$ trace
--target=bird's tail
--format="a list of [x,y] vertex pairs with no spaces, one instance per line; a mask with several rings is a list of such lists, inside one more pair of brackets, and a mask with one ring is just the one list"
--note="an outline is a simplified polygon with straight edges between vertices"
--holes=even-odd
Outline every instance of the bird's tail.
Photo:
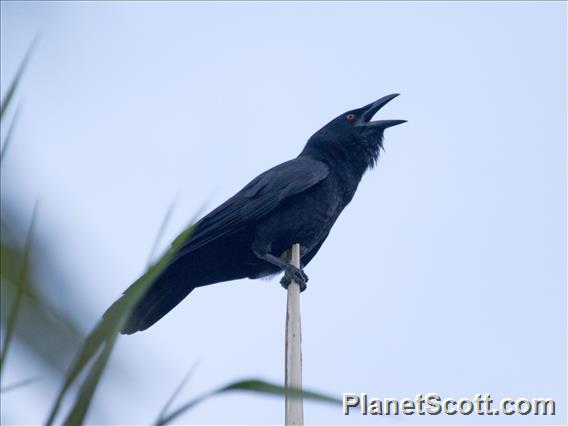
[[[201,249],[175,258],[158,276],[131,312],[121,331],[122,334],[130,334],[147,329],[168,313],[186,297],[195,288],[221,282],[244,278],[250,275],[245,267],[247,263],[246,256],[252,252],[237,249],[232,242],[223,240],[216,244],[211,244]],[[107,315],[124,300],[130,290],[129,288],[122,297],[107,311]]]
[[[177,305],[195,288],[200,284],[191,279],[192,274],[188,274],[187,267],[182,262],[174,261],[158,276],[144,295],[131,312],[126,322],[121,330],[121,334],[130,334],[147,329],[159,320],[169,312]],[[120,298],[119,300],[114,303],[120,303]]]

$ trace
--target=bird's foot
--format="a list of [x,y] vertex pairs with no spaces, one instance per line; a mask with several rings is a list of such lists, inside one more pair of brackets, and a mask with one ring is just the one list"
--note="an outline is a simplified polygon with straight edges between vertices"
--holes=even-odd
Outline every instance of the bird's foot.
[[289,284],[292,280],[299,284],[300,292],[305,291],[307,287],[307,283],[309,279],[307,275],[302,270],[291,265],[287,265],[290,266],[286,270],[284,275],[280,282],[283,288],[288,289]]

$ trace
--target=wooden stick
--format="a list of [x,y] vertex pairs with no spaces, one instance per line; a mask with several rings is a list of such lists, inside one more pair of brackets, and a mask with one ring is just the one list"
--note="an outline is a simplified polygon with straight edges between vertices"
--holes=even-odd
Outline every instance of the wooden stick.
[[[286,337],[285,348],[285,386],[291,388],[301,390],[302,386],[302,368],[301,335],[300,300],[300,288],[299,284],[292,280],[289,285],[287,291]],[[303,426],[304,422],[303,411],[303,398],[286,397],[285,405],[285,422],[286,426],[292,425]],[[300,268],[300,248],[299,244],[294,244],[291,250],[290,263],[295,267]]]

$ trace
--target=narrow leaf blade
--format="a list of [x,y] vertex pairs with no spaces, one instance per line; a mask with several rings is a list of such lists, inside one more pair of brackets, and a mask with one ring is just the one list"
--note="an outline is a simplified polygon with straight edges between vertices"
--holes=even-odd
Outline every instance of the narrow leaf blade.
[[[80,392],[86,400],[78,399],[72,409],[73,419],[84,417],[89,406],[95,389],[91,386],[96,386],[110,356],[104,353],[103,346],[112,348],[114,340],[117,336],[135,305],[143,296],[157,276],[165,269],[175,254],[179,245],[172,243],[170,249],[124,292],[122,296],[107,310],[97,325],[87,337],[79,353],[67,374],[62,387],[50,412],[46,424],[52,426],[66,394],[71,386],[93,358],[100,352],[99,358],[93,365],[89,374]],[[183,244],[190,235],[193,229],[193,224],[175,239],[178,244]]]
[[63,424],[67,426],[83,425],[85,417],[92,400],[95,391],[110,356],[116,340],[117,335],[115,334],[106,344],[103,351],[100,354],[80,389],[77,399],[69,415]]
[[38,38],[36,35],[28,48],[26,53],[22,61],[14,78],[11,83],[5,96],[1,103],[0,110],[0,119],[3,118],[5,113],[10,105],[12,100],[20,81],[23,74],[26,68],[32,53],[37,43]]
[[3,372],[8,351],[15,328],[16,322],[23,298],[26,291],[25,289],[26,277],[28,269],[29,258],[32,244],[32,240],[37,213],[37,201],[33,210],[31,222],[25,244],[20,274],[17,284],[15,300],[9,315],[7,322],[5,334],[2,349],[0,356],[0,377]]
[[160,412],[156,421],[156,424],[160,424],[165,416],[166,418],[166,414],[169,410],[175,399],[179,394],[193,374],[196,368],[198,363],[196,361],[188,372],[174,391]]
[[282,396],[294,397],[329,403],[341,404],[341,400],[325,394],[308,390],[300,390],[289,388],[261,380],[255,379],[250,379],[231,383],[216,390],[202,395],[194,399],[183,405],[167,416],[162,418],[157,424],[159,426],[172,423],[172,421],[197,405],[210,397],[232,391],[241,391]]

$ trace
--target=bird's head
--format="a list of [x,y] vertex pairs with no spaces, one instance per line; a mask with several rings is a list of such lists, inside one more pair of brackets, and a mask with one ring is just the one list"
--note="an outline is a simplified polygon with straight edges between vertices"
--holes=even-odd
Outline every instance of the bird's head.
[[310,151],[314,149],[328,151],[333,155],[342,153],[351,157],[356,156],[366,163],[367,167],[372,167],[376,162],[382,145],[384,130],[390,127],[407,122],[404,120],[378,120],[372,121],[373,116],[386,104],[400,94],[392,94],[383,97],[363,107],[345,112],[331,121],[312,136],[305,147]]

